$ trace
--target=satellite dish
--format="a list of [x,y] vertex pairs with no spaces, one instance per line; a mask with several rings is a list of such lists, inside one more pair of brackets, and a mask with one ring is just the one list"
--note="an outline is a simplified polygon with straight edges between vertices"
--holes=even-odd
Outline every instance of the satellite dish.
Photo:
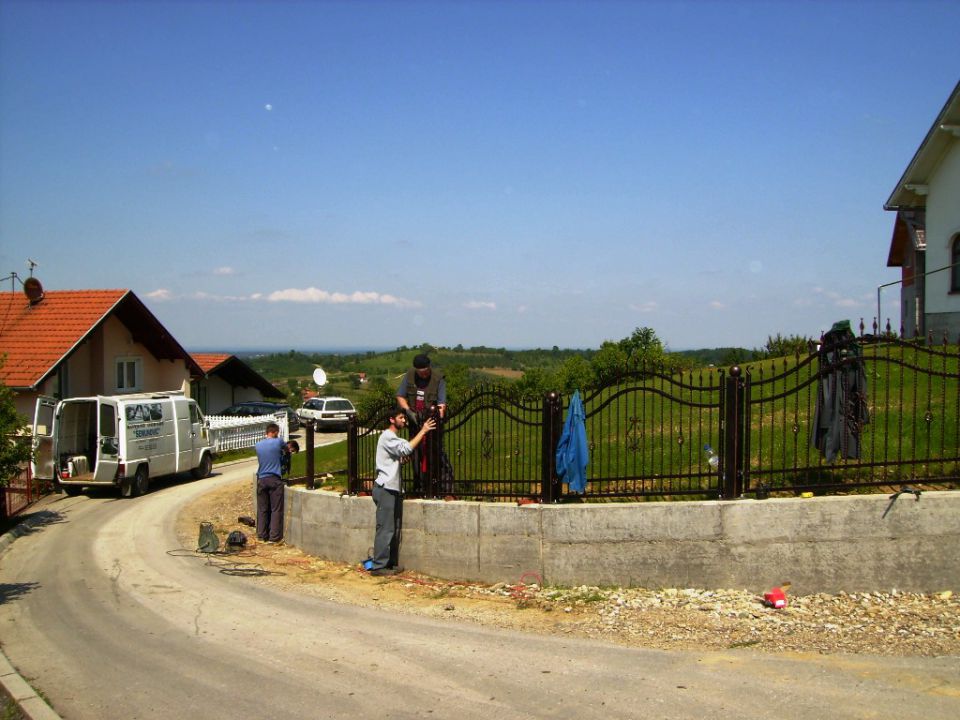
[[317,386],[321,386],[321,387],[327,383],[327,377],[325,371],[319,367],[314,370],[313,375],[313,380]]
[[31,304],[35,304],[44,298],[44,291],[42,285],[38,279],[32,276],[23,281],[23,292],[29,300]]

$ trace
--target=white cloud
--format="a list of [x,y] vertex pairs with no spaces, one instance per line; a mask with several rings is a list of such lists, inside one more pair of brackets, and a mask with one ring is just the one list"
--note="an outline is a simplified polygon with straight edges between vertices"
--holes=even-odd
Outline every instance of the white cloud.
[[719,310],[721,309],[725,309],[726,305],[720,301],[714,300],[709,303],[710,308]]
[[849,308],[850,307],[857,307],[861,304],[856,299],[843,296],[841,293],[834,291],[820,290],[820,293],[830,300],[835,307]]
[[487,301],[478,301],[475,300],[464,303],[464,307],[468,309],[492,310],[496,310],[496,303]]
[[266,295],[265,299],[271,302],[286,302],[320,304],[376,304],[400,307],[420,307],[422,303],[388,294],[382,294],[371,291],[356,291],[349,293],[331,292],[313,287],[303,289],[297,288],[291,288],[275,291]]
[[401,308],[412,308],[421,307],[423,303],[391,295],[368,291],[357,291],[350,293],[330,292],[313,287],[304,289],[290,288],[265,294],[259,292],[248,295],[226,295],[214,294],[204,291],[198,291],[185,295],[176,295],[165,289],[158,289],[146,295],[149,299],[162,300],[188,299],[209,302],[248,302],[255,301],[330,304],[386,305]]
[[227,276],[236,274],[235,268],[228,266],[220,266],[222,267],[215,268],[213,272],[214,275],[223,276]]
[[647,313],[655,312],[660,307],[656,301],[646,301],[639,304],[633,303],[629,304],[628,308],[636,312]]

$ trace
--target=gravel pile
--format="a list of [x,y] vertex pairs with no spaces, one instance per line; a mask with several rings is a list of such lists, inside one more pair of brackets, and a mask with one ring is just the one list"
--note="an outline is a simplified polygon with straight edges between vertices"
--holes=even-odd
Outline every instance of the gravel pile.
[[555,623],[553,631],[605,638],[629,644],[670,649],[725,649],[745,647],[768,651],[940,656],[960,654],[960,604],[950,591],[933,594],[891,592],[850,593],[790,596],[786,607],[778,610],[765,605],[762,597],[740,590],[659,589],[607,589],[585,586],[565,589],[535,586],[509,586],[502,583],[494,586],[452,585],[448,597],[494,595],[513,599],[519,609],[534,608],[568,617],[568,621]]

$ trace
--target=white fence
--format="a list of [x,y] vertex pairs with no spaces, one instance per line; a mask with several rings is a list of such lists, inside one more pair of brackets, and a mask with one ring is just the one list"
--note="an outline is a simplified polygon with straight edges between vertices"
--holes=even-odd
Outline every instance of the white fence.
[[209,415],[206,418],[211,443],[216,452],[253,447],[259,440],[264,438],[267,425],[275,422],[280,428],[280,437],[285,441],[289,439],[288,417],[284,411],[273,415],[253,416],[245,417]]

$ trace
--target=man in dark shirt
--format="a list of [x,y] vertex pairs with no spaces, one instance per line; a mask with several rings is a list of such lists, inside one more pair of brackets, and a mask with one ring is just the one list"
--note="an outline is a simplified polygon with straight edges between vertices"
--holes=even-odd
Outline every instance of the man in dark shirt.
[[[432,407],[436,407],[435,421],[439,424],[446,414],[446,387],[443,372],[438,368],[432,368],[429,356],[419,353],[413,360],[413,367],[404,374],[397,391],[397,403],[405,412],[410,422],[410,431],[415,434],[430,415]],[[427,488],[427,479],[429,475],[429,459],[433,452],[433,444],[441,442],[439,436],[432,435],[413,453],[414,493],[423,494]],[[451,492],[453,488],[439,488],[443,494]]]

